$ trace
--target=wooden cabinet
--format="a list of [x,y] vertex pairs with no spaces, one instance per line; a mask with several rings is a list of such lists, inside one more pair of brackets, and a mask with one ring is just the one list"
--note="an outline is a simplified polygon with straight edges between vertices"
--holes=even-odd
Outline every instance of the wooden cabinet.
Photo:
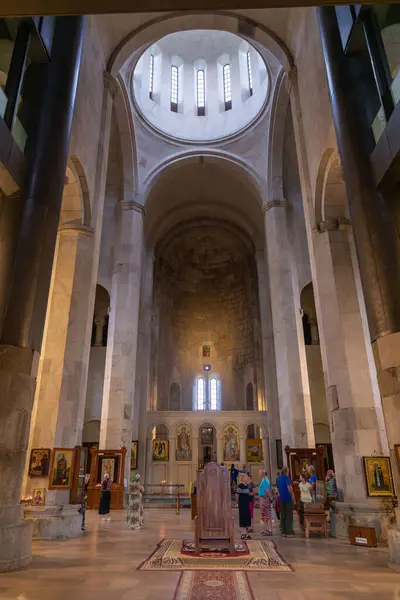
[[111,510],[123,509],[124,505],[124,476],[125,456],[127,451],[125,447],[118,450],[98,450],[96,446],[90,449],[91,457],[91,471],[88,489],[87,508],[97,509],[100,503],[101,489],[99,485],[102,481],[105,466],[107,466],[107,471],[111,476],[113,482],[111,490]]
[[377,541],[375,528],[371,527],[349,526],[348,530],[350,543],[354,545],[369,547],[377,547]]

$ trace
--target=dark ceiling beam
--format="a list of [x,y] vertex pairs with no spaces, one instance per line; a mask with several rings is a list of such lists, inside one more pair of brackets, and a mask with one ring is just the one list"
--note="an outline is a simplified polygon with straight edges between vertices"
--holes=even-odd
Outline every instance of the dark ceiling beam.
[[[17,17],[39,15],[55,15],[108,14],[146,12],[159,12],[189,10],[194,11],[229,10],[248,9],[259,9],[332,5],[332,0],[192,0],[112,0],[54,0],[3,0],[0,4],[0,16],[13,16]],[[335,0],[334,5],[355,3],[347,0]],[[375,4],[381,3],[383,0],[378,0]]]

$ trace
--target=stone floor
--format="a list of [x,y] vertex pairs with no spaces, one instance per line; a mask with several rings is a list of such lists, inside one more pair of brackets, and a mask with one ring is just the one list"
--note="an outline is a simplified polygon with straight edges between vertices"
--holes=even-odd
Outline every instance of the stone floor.
[[[87,530],[82,538],[67,541],[34,543],[34,559],[31,566],[23,571],[0,575],[0,600],[172,600],[180,573],[139,572],[135,569],[155,548],[156,544],[163,538],[182,538],[191,536],[191,525],[188,509],[176,517],[171,509],[148,509],[145,514],[145,527],[139,532],[127,530],[122,512],[113,514],[112,522],[102,523],[96,513],[87,512]],[[400,575],[387,567],[387,552],[384,548],[372,549],[352,547],[348,543],[330,539],[304,539],[300,534],[292,539],[282,539],[278,534],[274,538],[282,555],[295,569],[294,573],[277,574],[269,573],[250,573],[249,577],[256,600],[400,600]]]

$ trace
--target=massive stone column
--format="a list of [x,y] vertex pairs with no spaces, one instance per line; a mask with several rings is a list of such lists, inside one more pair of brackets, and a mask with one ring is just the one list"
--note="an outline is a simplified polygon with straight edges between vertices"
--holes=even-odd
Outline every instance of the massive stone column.
[[32,525],[23,519],[23,509],[19,502],[25,461],[38,361],[44,324],[64,181],[72,119],[81,57],[85,21],[83,17],[62,17],[55,20],[54,36],[46,82],[43,88],[43,100],[36,139],[29,139],[29,162],[26,185],[24,191],[24,207],[7,308],[2,334],[0,352],[0,470],[7,484],[0,490],[0,572],[23,567],[31,561],[31,547]]
[[276,440],[281,440],[281,434],[277,382],[273,327],[272,320],[271,301],[271,297],[269,285],[268,272],[264,251],[256,251],[256,258],[260,311],[261,327],[262,349],[267,414],[268,421],[267,425],[268,437],[265,444],[268,448],[268,454],[264,455],[265,465],[271,476],[275,477],[277,472]]
[[[107,169],[109,139],[114,92],[106,77],[103,99],[101,133],[99,141],[92,218],[96,228],[95,236],[91,226],[77,225],[74,221],[62,223],[59,228],[53,268],[43,345],[30,433],[29,448],[39,447],[50,448],[58,447],[71,448],[81,445],[85,406],[94,302],[98,268],[105,186],[105,173]],[[47,490],[45,508],[29,507],[25,517],[34,521],[34,537],[48,539],[81,535],[80,520],[75,506],[69,505],[69,490]],[[35,487],[48,488],[48,479],[25,477],[25,494],[30,495]]]
[[[81,443],[86,392],[85,377],[88,366],[86,358],[86,349],[90,342],[92,307],[89,307],[93,250],[93,230],[88,227],[64,224],[59,231],[54,260],[53,273],[36,394],[31,426],[30,448],[73,448]],[[26,516],[35,522],[34,537],[48,539],[76,536],[80,534],[79,516],[75,506],[69,506],[69,498],[70,490],[46,490],[46,510],[33,507],[27,510]],[[32,494],[34,487],[48,488],[49,478],[32,478],[27,477],[25,494]]]
[[133,440],[139,440],[139,446],[138,469],[140,473],[144,473],[145,465],[145,452],[144,452],[146,436],[146,414],[150,407],[150,398],[151,340],[153,308],[153,282],[154,256],[153,252],[144,252],[143,260],[142,281],[142,290],[140,296],[140,304],[137,347],[138,347],[136,372],[135,397],[137,400],[134,405],[132,429]]
[[344,493],[344,502],[337,503],[337,535],[347,537],[347,529],[355,514],[359,523],[376,526],[378,536],[382,539],[387,539],[387,532],[380,503],[367,498],[362,457],[387,453],[387,442],[378,390],[374,389],[370,361],[368,355],[349,240],[350,225],[338,218],[320,223],[320,233],[313,233],[315,265],[315,288],[322,356],[325,374],[328,408],[337,482]]
[[[332,114],[343,170],[349,208],[354,230],[354,236],[370,333],[378,374],[392,459],[395,455],[394,446],[396,434],[392,429],[392,423],[398,421],[400,408],[399,378],[400,372],[400,239],[391,205],[378,190],[374,181],[369,154],[370,150],[366,145],[365,126],[361,121],[357,107],[357,88],[354,84],[354,66],[343,52],[336,14],[334,7],[319,7],[318,17],[329,90]],[[400,530],[395,544],[400,548]]]
[[295,277],[292,253],[288,238],[284,201],[270,201],[264,205],[266,250],[267,255],[275,353],[280,422],[283,447],[288,444],[292,447],[314,447],[315,443],[307,368],[300,312],[300,302],[293,277]]
[[140,296],[143,235],[143,220],[144,210],[141,203],[123,201],[120,206],[118,243],[116,249],[116,253],[111,292],[111,304],[103,397],[100,439],[100,447],[104,449],[116,449],[126,446],[129,450],[126,456],[125,478],[129,479],[130,457],[130,450],[132,438],[132,423],[134,412],[134,403],[139,307]]

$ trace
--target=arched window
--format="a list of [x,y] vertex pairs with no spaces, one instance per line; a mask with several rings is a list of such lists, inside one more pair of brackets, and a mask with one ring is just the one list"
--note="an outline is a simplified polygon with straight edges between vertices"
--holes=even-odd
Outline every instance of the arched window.
[[249,91],[251,97],[253,94],[253,82],[252,78],[251,59],[251,55],[249,50],[247,53],[247,67],[248,75]]
[[197,73],[197,116],[205,116],[205,74],[204,70],[198,70]]
[[225,111],[232,109],[232,104],[231,81],[231,74],[230,63],[224,65],[223,70],[223,79],[224,95]]
[[197,410],[205,410],[205,384],[204,379],[201,377],[197,379],[197,392],[196,396],[197,402]]
[[210,409],[213,410],[217,410],[217,380],[214,376],[210,381]]
[[178,90],[179,80],[178,82],[179,76],[178,67],[172,64],[171,71],[171,84],[170,103],[170,107],[172,112],[178,112]]
[[152,101],[153,97],[154,79],[154,55],[152,54],[150,55],[149,70],[149,97]]

